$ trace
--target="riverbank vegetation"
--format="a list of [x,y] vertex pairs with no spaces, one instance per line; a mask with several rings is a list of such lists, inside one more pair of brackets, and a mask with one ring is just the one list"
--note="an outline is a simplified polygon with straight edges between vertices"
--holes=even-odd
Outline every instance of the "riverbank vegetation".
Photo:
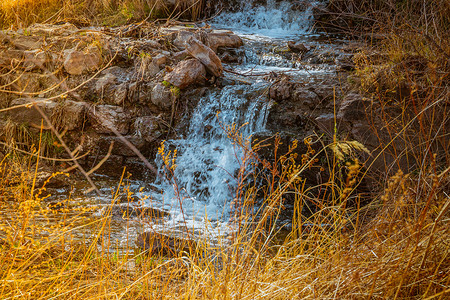
[[[331,168],[347,168],[351,170],[344,181],[336,175],[331,175],[328,182],[319,187],[330,192],[322,198],[309,199],[313,188],[306,188],[301,174],[306,170],[317,165],[317,154],[311,149],[304,155],[301,163],[297,163],[291,153],[279,157],[273,165],[265,162],[265,171],[271,174],[264,187],[239,185],[235,201],[234,234],[213,243],[198,241],[187,250],[164,257],[149,254],[135,249],[133,240],[128,241],[128,247],[113,250],[111,216],[92,217],[88,208],[75,204],[69,199],[50,205],[45,202],[45,187],[34,189],[37,160],[31,159],[19,162],[12,156],[5,157],[1,164],[1,204],[2,208],[0,256],[1,293],[2,299],[112,299],[241,299],[350,298],[445,299],[449,292],[449,232],[448,169],[443,170],[437,166],[435,157],[416,174],[405,174],[400,171],[386,182],[385,189],[366,207],[348,206],[350,192],[359,182],[356,175],[362,169],[355,163],[343,166],[338,157],[343,154],[330,155],[328,163],[330,174],[340,174]],[[240,139],[239,133],[230,126],[229,135],[245,152],[238,178],[241,182],[248,181],[248,172],[257,154],[247,141]],[[296,197],[292,230],[281,239],[276,221],[283,209],[284,198],[292,194]],[[261,209],[257,223],[248,222],[253,216],[253,205],[257,198],[257,187],[264,195],[265,205]],[[304,204],[313,202],[318,209],[307,218],[301,214]],[[121,183],[115,192],[113,204],[122,194],[132,196]],[[348,149],[348,145],[337,142],[328,148]],[[173,163],[169,158],[166,162],[170,173]],[[80,232],[86,234],[80,239]]]
[[[38,188],[36,175],[39,168],[42,139],[37,140],[32,157],[11,151],[0,159],[0,299],[447,299],[450,294],[450,211],[449,125],[450,73],[450,13],[448,1],[330,1],[327,14],[321,16],[321,25],[366,37],[367,46],[354,56],[354,69],[348,82],[374,103],[373,113],[385,121],[370,126],[391,139],[380,138],[380,149],[371,156],[386,157],[384,174],[372,172],[370,165],[363,165],[359,153],[365,151],[364,145],[354,141],[341,141],[337,131],[328,145],[317,135],[293,144],[288,152],[269,162],[259,158],[258,151],[266,143],[253,144],[241,138],[238,128],[223,126],[229,136],[242,151],[241,169],[236,178],[239,183],[234,203],[233,234],[218,241],[198,241],[187,250],[165,257],[150,254],[136,248],[132,239],[125,248],[111,249],[111,216],[92,217],[88,208],[74,204],[71,198],[50,205],[46,202],[45,183]],[[23,6],[0,4],[0,11],[9,18],[8,25],[20,26],[53,15],[74,18],[84,22],[83,15],[74,14],[77,10],[62,10],[57,1],[19,1]],[[292,227],[282,235],[276,221],[283,212],[286,199],[294,200]],[[321,184],[311,187],[304,184],[304,172],[313,169],[321,170],[327,177]],[[358,186],[367,179],[374,184],[369,203],[358,195]],[[113,203],[123,195],[131,199],[124,180],[119,182],[113,192]],[[108,14],[111,2],[93,1],[96,10]],[[262,198],[264,202],[255,221],[253,204]],[[307,150],[298,158],[294,151],[302,142]],[[133,3],[154,3],[150,1],[122,0],[117,6]],[[149,13],[148,8],[133,17],[143,20]],[[323,145],[318,150],[311,148],[311,140]],[[176,161],[166,159],[168,173]],[[53,14],[35,12],[52,9]],[[81,239],[78,232],[88,232]],[[22,136],[18,143],[28,140]]]

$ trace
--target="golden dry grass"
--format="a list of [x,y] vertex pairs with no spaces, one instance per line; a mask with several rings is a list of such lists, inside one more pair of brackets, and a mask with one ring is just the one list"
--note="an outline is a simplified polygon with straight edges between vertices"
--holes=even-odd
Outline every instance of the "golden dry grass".
[[[354,142],[336,140],[323,149],[329,159],[321,166],[329,170],[329,180],[323,183],[323,187],[332,191],[331,198],[311,198],[310,190],[303,183],[302,172],[317,163],[316,154],[310,147],[300,163],[289,155],[279,158],[280,169],[265,162],[264,168],[273,176],[263,187],[245,186],[246,167],[238,175],[240,185],[236,193],[236,223],[238,230],[231,238],[221,240],[216,246],[201,242],[192,253],[169,258],[148,256],[133,247],[134,241],[129,241],[128,248],[109,252],[111,220],[108,216],[92,218],[85,207],[73,207],[69,210],[49,208],[42,193],[35,186],[35,176],[40,162],[35,158],[42,150],[42,137],[31,158],[14,152],[0,159],[0,299],[447,299],[450,295],[450,227],[449,196],[450,178],[447,123],[449,66],[446,57],[449,47],[445,32],[433,29],[427,33],[416,31],[394,31],[376,47],[388,54],[379,58],[366,51],[357,56],[356,73],[362,93],[380,100],[381,107],[395,106],[401,110],[401,115],[391,116],[381,110],[384,120],[383,128],[402,141],[405,151],[392,145],[381,145],[399,160],[406,155],[417,166],[410,173],[397,171],[393,176],[380,177],[378,192],[367,207],[351,207],[346,204],[362,177],[340,178],[337,169],[346,168],[358,175],[362,173],[359,163],[346,165],[339,161],[352,153],[341,153],[351,145],[361,146]],[[86,12],[83,1],[17,1],[14,7],[3,1],[0,8],[2,26],[23,26],[36,21],[44,21],[56,13],[52,21],[71,19],[104,21],[104,15],[112,11],[126,21],[136,16],[144,19],[149,11],[139,8],[143,1],[123,0],[111,8],[112,2],[94,0],[95,10],[77,16],[73,13]],[[287,194],[296,196],[292,231],[280,241],[275,223]],[[231,139],[247,151],[242,161],[250,166],[255,154],[248,142],[241,139],[236,128],[226,127]],[[258,192],[265,195],[257,224],[247,222]],[[300,214],[307,198],[314,201],[320,209],[307,219]],[[8,129],[10,142],[27,140],[25,132],[10,124]],[[404,97],[395,88],[402,84],[413,88]],[[80,231],[89,232],[89,239],[81,240],[74,235]],[[174,163],[167,159],[168,171]],[[441,20],[445,20],[445,14],[436,14]]]
[[154,19],[177,19],[181,17],[185,19],[198,20],[203,16],[202,9],[204,6],[204,0],[180,0],[176,1],[175,7],[168,6],[167,1],[159,0],[47,0],[3,0],[0,4],[0,28],[23,28],[35,23],[71,22],[80,25],[120,25],[131,22],[140,21],[147,18]]
[[[107,216],[99,218],[90,217],[86,208],[51,210],[34,186],[33,176],[38,166],[26,161],[19,166],[16,161],[3,160],[0,166],[2,220],[0,226],[0,294],[2,299],[244,299],[446,299],[450,292],[449,272],[450,220],[448,186],[450,182],[449,169],[438,171],[432,160],[419,176],[400,172],[390,178],[384,191],[369,206],[359,209],[345,207],[345,186],[338,186],[336,178],[325,184],[334,188],[336,199],[322,203],[321,209],[307,219],[301,216],[303,198],[308,192],[302,182],[302,173],[314,160],[315,154],[311,151],[309,160],[305,160],[299,165],[287,155],[278,159],[286,172],[277,175],[266,187],[265,205],[261,209],[257,224],[247,222],[256,195],[252,188],[237,190],[239,205],[234,219],[239,230],[231,237],[212,245],[205,242],[192,249],[191,254],[183,253],[175,257],[153,257],[136,251],[131,240],[127,248],[114,251],[108,249],[111,230],[111,219]],[[277,228],[274,222],[282,208],[283,194],[295,192],[298,198],[292,230],[281,243],[275,243]],[[247,151],[247,162],[255,154],[247,141],[241,139],[235,127],[227,127],[230,136]],[[84,229],[90,232],[88,240],[75,239],[75,233]],[[173,160],[167,159],[168,170],[173,170]]]

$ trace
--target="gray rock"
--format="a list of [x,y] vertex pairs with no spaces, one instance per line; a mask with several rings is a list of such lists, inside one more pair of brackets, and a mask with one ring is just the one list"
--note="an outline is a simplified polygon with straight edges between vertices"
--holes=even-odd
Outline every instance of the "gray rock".
[[108,86],[114,85],[117,81],[117,77],[111,73],[106,73],[105,75],[97,79],[95,87],[96,92],[98,93],[102,93],[106,90]]
[[191,59],[183,61],[176,65],[172,72],[168,73],[164,78],[164,80],[181,89],[183,89],[191,85],[198,83],[203,83],[205,79],[206,75],[206,71],[204,66],[199,60],[195,59]]
[[127,83],[123,83],[118,85],[117,85],[115,89],[113,101],[114,101],[115,105],[123,105],[127,97],[128,91],[128,85]]
[[168,59],[168,56],[163,54],[160,54],[156,55],[153,59],[153,63],[155,64],[159,67],[161,67],[161,66],[166,64]]
[[146,75],[150,77],[154,77],[155,75],[159,73],[160,69],[158,64],[154,61],[151,61],[147,66],[146,70],[147,74]]
[[191,38],[195,38],[197,37],[195,33],[183,30],[180,30],[173,41],[173,45],[174,45],[179,49],[181,50],[186,49],[186,45],[187,41]]
[[158,82],[152,90],[151,95],[151,102],[158,107],[164,110],[167,110],[171,108],[173,99],[170,90],[162,84]]
[[91,124],[94,129],[97,133],[104,134],[114,134],[113,128],[114,129],[123,135],[128,133],[130,125],[130,116],[125,112],[123,108],[119,106],[107,105],[97,105],[89,110],[89,116]]
[[152,91],[156,83],[152,82],[146,82],[140,81],[138,82],[134,82],[130,83],[128,87],[127,98],[129,103],[139,103],[143,105],[151,105],[151,99]]
[[[86,117],[88,108],[88,104],[84,102],[78,102],[69,100],[65,100],[62,104],[58,104],[62,110],[60,113],[60,123],[56,125],[57,127],[68,130],[73,130],[77,129],[82,128],[85,122]],[[55,122],[58,120],[54,119],[53,121]]]
[[172,59],[173,61],[178,62],[183,60],[186,59],[189,54],[187,50],[182,50],[184,51],[180,51],[173,54]]
[[151,116],[142,116],[144,117],[140,117],[136,118],[134,125],[135,130],[135,134],[140,138],[145,140],[148,142],[152,142],[159,138],[163,132],[162,132],[160,124],[161,119],[157,117]]

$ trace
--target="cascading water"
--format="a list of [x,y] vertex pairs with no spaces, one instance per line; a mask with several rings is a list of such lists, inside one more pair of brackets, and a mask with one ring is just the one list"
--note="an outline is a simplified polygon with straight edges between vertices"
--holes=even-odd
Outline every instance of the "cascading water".
[[[233,200],[236,187],[234,175],[239,168],[239,159],[241,154],[229,138],[222,127],[234,124],[239,127],[247,123],[241,133],[248,138],[252,133],[264,131],[267,112],[267,91],[268,83],[261,79],[250,85],[229,85],[220,90],[216,90],[201,99],[189,120],[189,128],[183,138],[165,142],[165,149],[177,149],[176,168],[173,175],[166,179],[165,167],[161,159],[157,160],[159,171],[163,175],[154,184],[162,193],[150,193],[146,205],[169,211],[172,218],[163,224],[152,224],[153,228],[161,227],[161,229],[173,228],[186,226],[200,230],[205,227],[205,219],[215,223],[216,228],[228,223],[230,214],[229,203]],[[304,10],[294,10],[293,4],[286,1],[279,2],[268,0],[266,6],[255,6],[253,1],[242,2],[238,12],[224,12],[213,21],[216,28],[229,28],[242,36],[247,41],[244,47],[245,59],[243,64],[234,69],[239,72],[251,68],[253,73],[266,73],[271,70],[268,63],[259,57],[253,58],[255,45],[262,47],[267,37],[284,44],[292,35],[305,34],[310,27],[312,6],[315,2],[304,2]],[[257,39],[249,38],[250,33]],[[302,73],[297,68],[295,72]]]
[[169,180],[165,179],[167,172],[162,160],[158,159],[159,171],[163,176],[154,184],[164,192],[160,194],[152,194],[148,204],[168,211],[172,214],[171,225],[185,225],[184,222],[191,226],[200,227],[206,215],[209,221],[219,222],[228,220],[230,209],[228,204],[234,197],[234,191],[237,185],[233,174],[240,168],[239,161],[242,155],[239,148],[228,138],[224,126],[235,124],[239,126],[244,125],[240,133],[247,137],[257,130],[263,129],[265,124],[267,105],[266,97],[267,83],[259,82],[251,86],[245,85],[234,85],[226,86],[222,90],[212,92],[200,100],[189,121],[190,125],[184,138],[166,142],[165,149],[173,148],[177,149],[176,168],[173,175]]
[[285,1],[267,0],[264,5],[260,4],[255,0],[250,0],[246,1],[240,1],[235,11],[231,12],[223,12],[213,20],[213,24],[218,27],[227,28],[232,30],[236,33],[245,35],[249,34],[254,35],[265,36],[273,38],[304,34],[308,32],[311,28],[312,20],[312,9],[319,3],[316,1]]

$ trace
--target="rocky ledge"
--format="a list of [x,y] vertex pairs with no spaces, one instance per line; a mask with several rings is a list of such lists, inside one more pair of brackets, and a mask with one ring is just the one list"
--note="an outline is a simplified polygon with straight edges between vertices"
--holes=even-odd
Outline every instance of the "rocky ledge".
[[[123,137],[147,158],[153,158],[161,141],[173,135],[176,124],[206,86],[214,85],[223,72],[220,56],[229,55],[228,50],[242,46],[242,40],[230,31],[199,28],[192,25],[177,25],[166,27],[159,27],[144,23],[116,28],[80,28],[68,23],[56,25],[36,24],[20,31],[0,30],[0,85],[2,89],[0,96],[0,109],[4,109],[0,116],[0,138],[7,147],[13,147],[26,142],[20,140],[20,136],[28,135],[37,138],[41,129],[51,137],[52,127],[60,133],[81,164],[88,169],[99,166],[98,172],[109,175],[120,175],[124,166],[138,178],[155,175],[146,171],[136,152],[127,145]],[[46,146],[60,157],[69,159],[58,140],[53,136],[51,144]],[[15,130],[16,136],[8,135],[7,128]],[[46,115],[51,124],[44,120],[42,114]]]

